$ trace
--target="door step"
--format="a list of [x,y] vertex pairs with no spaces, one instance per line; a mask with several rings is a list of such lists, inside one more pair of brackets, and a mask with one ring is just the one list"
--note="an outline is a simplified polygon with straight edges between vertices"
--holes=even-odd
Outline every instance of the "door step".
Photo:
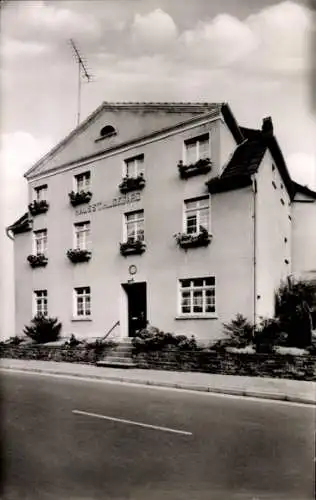
[[104,357],[95,364],[98,366],[118,368],[132,368],[137,367],[133,360],[132,355],[132,343],[124,341],[119,344],[106,353]]

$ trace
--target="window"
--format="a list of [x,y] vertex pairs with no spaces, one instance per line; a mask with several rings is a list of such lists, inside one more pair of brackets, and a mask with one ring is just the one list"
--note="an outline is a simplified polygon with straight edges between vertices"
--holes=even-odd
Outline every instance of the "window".
[[75,188],[77,192],[84,191],[89,191],[90,189],[90,172],[85,172],[81,174],[75,176]]
[[47,290],[36,290],[38,291],[34,291],[34,315],[41,315],[46,316],[48,315],[47,296]]
[[125,214],[125,240],[128,241],[138,241],[136,240],[144,241],[144,212],[142,209],[141,211],[137,211]]
[[34,251],[35,255],[42,254],[46,255],[47,247],[47,230],[45,229],[43,230],[35,231],[34,234]]
[[215,277],[207,277],[206,278],[180,279],[180,313],[187,316],[194,315],[200,315],[215,314]]
[[144,155],[139,155],[139,156],[125,160],[125,175],[129,177],[138,177],[139,175],[144,173]]
[[187,164],[196,163],[199,159],[210,158],[210,148],[209,133],[196,138],[190,139],[185,141],[185,156],[186,154],[185,163]]
[[79,288],[75,288],[75,296],[74,313],[76,317],[90,317],[91,315],[91,294],[90,287],[81,287]]
[[87,250],[90,242],[89,240],[90,238],[90,222],[82,222],[74,224],[74,247],[77,249],[83,250]]
[[184,231],[188,234],[198,234],[202,228],[209,230],[209,197],[199,198],[200,199],[187,200],[185,203],[184,227]]
[[105,138],[105,137],[109,137],[113,135],[116,135],[116,132],[114,127],[110,125],[105,125],[100,131],[100,137]]
[[34,188],[35,194],[35,200],[38,202],[42,201],[47,199],[47,185],[44,185]]

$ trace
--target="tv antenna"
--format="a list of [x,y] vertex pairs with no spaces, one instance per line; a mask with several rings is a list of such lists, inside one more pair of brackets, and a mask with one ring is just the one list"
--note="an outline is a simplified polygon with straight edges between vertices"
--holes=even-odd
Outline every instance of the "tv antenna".
[[80,122],[81,106],[81,87],[82,79],[86,81],[88,83],[92,80],[92,76],[88,71],[86,63],[80,53],[75,43],[72,39],[70,39],[70,43],[72,47],[78,66],[78,87],[77,110],[77,126],[78,126]]

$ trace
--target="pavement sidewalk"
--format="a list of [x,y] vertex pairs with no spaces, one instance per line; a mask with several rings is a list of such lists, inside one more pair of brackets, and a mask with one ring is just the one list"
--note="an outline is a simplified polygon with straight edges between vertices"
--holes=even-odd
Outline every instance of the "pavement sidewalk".
[[91,365],[48,361],[7,359],[0,359],[0,369],[20,370],[30,372],[64,375],[121,382],[164,387],[243,396],[279,400],[316,405],[316,382],[312,382],[282,379],[223,375],[192,372],[184,372],[140,369],[134,368],[125,369],[108,367],[99,367]]

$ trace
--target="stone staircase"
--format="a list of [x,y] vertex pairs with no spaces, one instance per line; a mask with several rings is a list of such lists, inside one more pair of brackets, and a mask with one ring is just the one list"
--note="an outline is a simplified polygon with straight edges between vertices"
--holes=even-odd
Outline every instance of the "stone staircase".
[[109,367],[118,368],[132,368],[136,366],[132,358],[132,344],[130,338],[126,338],[119,341],[118,345],[117,345],[109,350],[103,359],[96,362],[97,366]]

